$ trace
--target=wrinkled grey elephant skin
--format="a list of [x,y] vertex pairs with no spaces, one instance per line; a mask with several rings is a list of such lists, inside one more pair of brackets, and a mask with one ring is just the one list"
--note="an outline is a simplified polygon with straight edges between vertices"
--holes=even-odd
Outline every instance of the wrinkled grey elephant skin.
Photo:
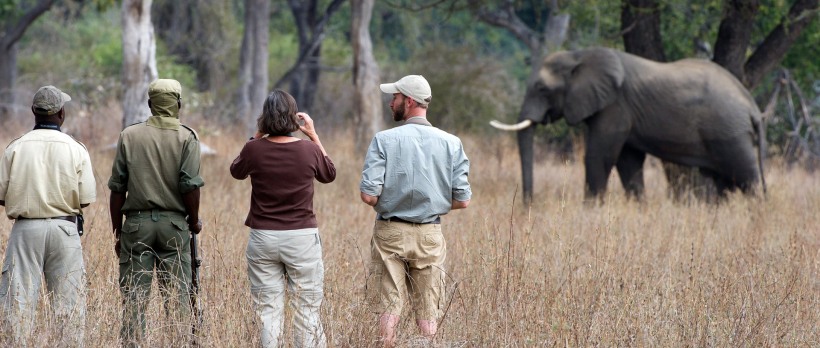
[[518,131],[518,140],[522,166],[524,201],[529,202],[532,196],[533,127],[565,117],[569,125],[586,124],[584,165],[585,163],[586,198],[601,197],[605,192],[610,171],[616,167],[627,194],[640,198],[644,192],[643,165],[647,154],[679,164],[699,167],[702,173],[713,180],[720,194],[736,189],[752,194],[761,178],[762,166],[755,145],[761,123],[761,113],[750,94],[736,78],[717,64],[701,59],[686,59],[670,63],[653,62],[621,51],[604,48],[592,48],[576,51],[557,52],[545,58],[537,76],[529,82],[519,117],[519,122],[530,120],[532,124]]

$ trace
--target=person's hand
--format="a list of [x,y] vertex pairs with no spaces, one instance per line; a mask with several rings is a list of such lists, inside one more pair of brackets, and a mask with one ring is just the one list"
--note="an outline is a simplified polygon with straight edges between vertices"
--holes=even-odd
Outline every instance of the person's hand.
[[189,222],[189,229],[192,233],[197,234],[198,234],[201,232],[203,225],[201,220],[200,219],[196,219],[198,220],[194,223]]
[[115,241],[114,245],[114,249],[115,257],[119,258],[120,253],[121,249],[120,239],[118,237]]
[[310,140],[315,141],[319,138],[314,127],[314,123],[311,117],[307,113],[301,112],[296,113],[297,118],[298,118],[304,122],[304,125],[300,125],[300,131],[306,135]]

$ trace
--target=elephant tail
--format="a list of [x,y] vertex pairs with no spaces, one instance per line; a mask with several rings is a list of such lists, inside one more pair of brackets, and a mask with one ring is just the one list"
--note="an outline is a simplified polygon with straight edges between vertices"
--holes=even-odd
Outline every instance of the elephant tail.
[[756,129],[758,144],[758,164],[761,182],[764,198],[767,194],[767,187],[764,174],[764,158],[766,146],[766,126],[765,117],[757,118],[751,116],[752,122]]

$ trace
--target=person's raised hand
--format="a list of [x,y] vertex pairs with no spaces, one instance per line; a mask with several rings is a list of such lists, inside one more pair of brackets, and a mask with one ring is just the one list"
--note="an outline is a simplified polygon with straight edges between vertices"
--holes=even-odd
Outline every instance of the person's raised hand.
[[315,141],[318,137],[318,136],[314,127],[314,123],[311,117],[306,113],[302,112],[298,112],[296,115],[300,120],[304,122],[304,124],[300,126],[300,131],[313,141]]

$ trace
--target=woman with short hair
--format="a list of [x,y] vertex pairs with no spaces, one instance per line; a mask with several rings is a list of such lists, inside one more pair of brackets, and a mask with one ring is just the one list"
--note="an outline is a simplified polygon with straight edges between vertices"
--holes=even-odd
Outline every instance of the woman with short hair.
[[[286,283],[290,305],[294,308],[295,346],[320,347],[327,346],[318,311],[323,298],[323,284],[324,272],[321,241],[316,217],[313,210],[314,179],[322,183],[331,183],[336,177],[335,167],[322,145],[309,115],[298,111],[296,100],[286,92],[276,89],[268,96],[257,121],[258,131],[245,145],[230,167],[233,178],[242,180],[250,176],[252,188],[250,210],[245,223],[251,229],[246,253],[251,292],[255,308],[262,324],[262,347],[278,347],[282,327]],[[300,140],[292,135],[298,129],[311,141]]]

